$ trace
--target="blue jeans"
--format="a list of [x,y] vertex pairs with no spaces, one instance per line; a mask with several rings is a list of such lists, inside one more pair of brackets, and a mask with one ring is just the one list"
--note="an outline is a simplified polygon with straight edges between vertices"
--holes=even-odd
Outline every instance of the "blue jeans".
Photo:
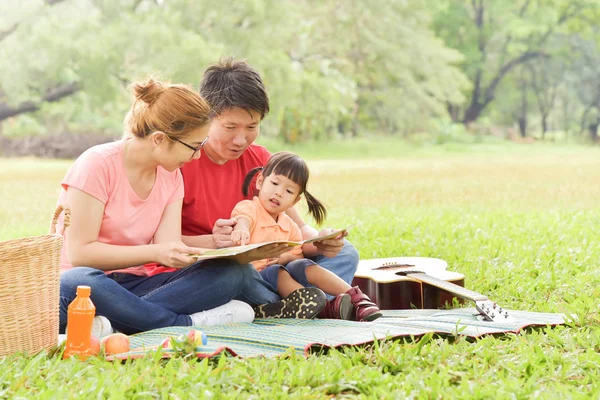
[[[344,239],[344,244],[340,252],[335,257],[329,258],[322,255],[318,255],[309,259],[313,261],[320,266],[332,272],[351,285],[359,263],[359,255],[357,250],[351,243]],[[272,303],[281,299],[276,293],[276,285],[261,279],[261,274],[253,269],[254,273],[251,278],[253,282],[245,287],[239,299],[251,304],[257,304]],[[304,270],[310,265],[304,264],[289,270],[292,277],[304,287],[315,287],[309,283]],[[276,282],[276,274],[272,281]],[[326,295],[330,299],[335,296]],[[249,302],[249,298],[255,300]],[[262,282],[258,282],[259,278]]]
[[243,301],[251,305],[257,305],[277,302],[282,299],[277,293],[276,288],[271,284],[263,279],[259,272],[250,264],[247,278],[247,280],[244,285],[240,294],[234,299]]
[[292,278],[298,282],[302,282],[303,286],[307,286],[308,282],[305,269],[316,264],[311,260],[306,258],[300,259],[294,260],[285,265],[274,264],[263,269],[259,272],[262,278],[274,288],[278,290],[278,280],[279,270],[283,268]]
[[[343,248],[338,255],[332,258],[328,258],[322,255],[319,255],[310,259],[323,268],[327,269],[335,274],[351,285],[359,262],[359,256],[357,251],[354,246],[345,240]],[[307,280],[305,269],[313,264],[304,259],[291,261],[284,267],[292,277],[292,278],[305,287],[314,287]],[[275,265],[266,268],[260,272],[261,276],[269,283],[269,287],[275,289],[278,287],[278,271],[281,266]],[[330,300],[335,296],[327,295]]]
[[77,285],[87,285],[92,288],[91,299],[96,307],[96,314],[107,317],[115,329],[127,334],[170,326],[191,326],[192,322],[189,314],[210,309],[224,304],[235,298],[254,304],[270,303],[281,299],[268,283],[264,282],[256,270],[250,265],[239,265],[227,260],[207,260],[173,272],[164,273],[149,277],[142,277],[124,273],[106,274],[98,269],[86,267],[77,267],[67,271],[60,277],[60,331],[64,332],[66,326],[68,305],[75,299]]

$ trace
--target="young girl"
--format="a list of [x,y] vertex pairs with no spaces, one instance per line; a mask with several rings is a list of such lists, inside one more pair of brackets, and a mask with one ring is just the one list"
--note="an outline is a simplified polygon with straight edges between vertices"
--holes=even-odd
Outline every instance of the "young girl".
[[[310,171],[303,159],[293,153],[280,152],[271,156],[266,166],[251,170],[245,179],[242,191],[247,197],[249,187],[255,175],[259,173],[256,183],[257,195],[251,200],[244,200],[237,204],[231,215],[237,222],[231,236],[233,242],[240,245],[278,240],[301,241],[302,237],[299,227],[285,212],[296,204],[304,193],[309,211],[319,225],[327,215],[324,205],[311,195],[306,189]],[[299,282],[305,282],[314,286],[335,297],[328,301],[317,317],[364,321],[371,321],[380,317],[381,313],[377,306],[357,287],[353,288],[338,276],[303,257],[301,246],[297,246],[292,250],[282,254],[279,258],[256,261],[252,263],[264,279],[275,287],[283,298],[301,286]]]

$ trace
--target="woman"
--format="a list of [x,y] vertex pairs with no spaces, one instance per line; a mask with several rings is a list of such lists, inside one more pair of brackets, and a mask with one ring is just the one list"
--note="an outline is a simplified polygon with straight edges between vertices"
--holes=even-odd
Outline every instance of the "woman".
[[[60,317],[61,333],[67,325],[67,307],[74,298],[78,284],[92,287],[91,298],[96,307],[95,336],[111,333],[113,328],[128,334],[168,326],[212,325],[233,322],[248,322],[253,320],[254,312],[248,304],[232,299],[238,297],[248,302],[271,302],[280,299],[273,293],[260,297],[266,290],[248,262],[266,254],[254,254],[238,260],[242,265],[230,260],[208,261],[191,265],[195,259],[188,254],[199,253],[202,249],[184,245],[181,240],[181,213],[184,190],[180,167],[192,160],[200,158],[210,124],[210,107],[203,98],[187,86],[168,84],[152,79],[133,85],[135,100],[125,120],[125,131],[122,140],[92,147],[77,159],[65,176],[58,202],[71,208],[71,223],[65,233],[65,245],[61,259]],[[155,262],[174,268],[172,272],[149,277],[143,264]],[[263,251],[273,257],[286,250],[284,246],[274,246]]]

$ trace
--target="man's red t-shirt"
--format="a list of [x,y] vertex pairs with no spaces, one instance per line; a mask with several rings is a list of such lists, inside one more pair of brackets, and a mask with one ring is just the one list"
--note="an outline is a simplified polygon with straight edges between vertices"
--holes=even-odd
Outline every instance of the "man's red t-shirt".
[[253,144],[237,159],[229,161],[222,165],[217,164],[204,154],[198,159],[185,164],[182,170],[184,182],[185,195],[183,203],[182,218],[182,234],[188,236],[204,235],[211,234],[215,221],[220,218],[230,218],[231,213],[237,203],[250,197],[243,196],[242,187],[244,180],[249,171],[254,168],[266,165],[271,155],[264,147]]
[[[185,193],[182,212],[182,235],[191,236],[212,234],[212,229],[217,219],[222,218],[228,219],[237,202],[247,199],[251,199],[251,196],[242,196],[242,186],[247,173],[254,168],[266,165],[271,155],[263,146],[252,144],[238,159],[229,161],[222,165],[216,164],[205,154],[196,160],[186,163],[182,169]],[[149,275],[154,275],[164,272],[174,271],[174,268],[160,266],[155,263],[146,265]]]

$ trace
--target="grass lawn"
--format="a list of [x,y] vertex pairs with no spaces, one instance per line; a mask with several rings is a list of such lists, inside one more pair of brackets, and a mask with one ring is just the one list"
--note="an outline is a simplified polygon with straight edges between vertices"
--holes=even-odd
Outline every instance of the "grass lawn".
[[[543,312],[561,312],[577,316],[577,322],[555,328],[531,330],[520,334],[469,342],[459,337],[452,340],[427,336],[419,341],[384,342],[368,348],[354,348],[305,357],[292,354],[287,358],[269,359],[168,360],[145,359],[121,364],[95,359],[86,362],[62,361],[43,354],[32,357],[13,356],[0,360],[0,398],[266,398],[312,398],[365,396],[371,398],[600,398],[600,150],[595,148],[497,144],[429,147],[377,142],[291,148],[309,160],[312,174],[309,191],[329,206],[328,226],[339,227],[356,223],[349,236],[364,258],[407,255],[443,258],[452,270],[466,275],[465,287],[485,294],[507,308]],[[71,161],[24,159],[0,159],[0,240],[45,233],[54,208],[60,182]]]

